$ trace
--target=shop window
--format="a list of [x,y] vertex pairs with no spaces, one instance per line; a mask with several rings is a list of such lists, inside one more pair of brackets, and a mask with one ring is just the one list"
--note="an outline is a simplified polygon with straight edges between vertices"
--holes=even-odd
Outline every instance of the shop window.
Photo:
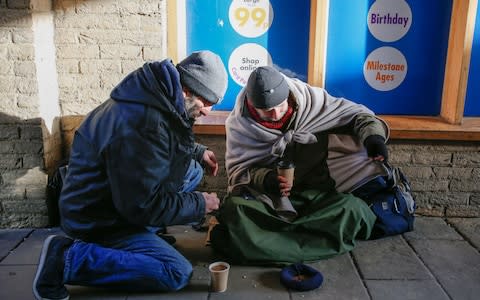
[[380,0],[360,1],[336,0],[330,2],[328,28],[326,71],[326,88],[332,95],[344,97],[366,105],[377,114],[412,115],[436,116],[440,113],[445,66],[448,47],[449,28],[452,5],[452,0],[436,1],[434,8],[430,1]]
[[465,107],[465,116],[473,116],[480,117],[480,16],[480,6],[477,6],[476,20],[473,40],[472,47],[467,89]]
[[227,68],[229,76],[228,89],[223,102],[213,108],[216,110],[227,111],[233,108],[236,96],[240,90],[244,86],[252,70],[259,66],[266,65],[273,65],[291,77],[295,77],[307,81],[308,55],[308,38],[310,14],[310,1],[264,0],[240,0],[228,1],[210,0],[206,1],[186,0],[186,52],[190,53],[197,50],[208,49],[213,51],[220,55]]
[[168,0],[168,54],[177,62],[191,52],[202,49],[209,49],[219,54],[227,67],[229,75],[229,86],[224,101],[216,106],[210,116],[197,122],[196,132],[223,134],[225,118],[233,107],[236,95],[245,84],[251,70],[260,65],[273,65],[289,76],[297,78],[315,86],[323,87],[334,96],[347,98],[366,105],[390,124],[393,139],[416,139],[480,140],[480,58],[479,35],[478,0],[439,0],[435,1],[403,0],[304,0],[300,1],[280,0]]

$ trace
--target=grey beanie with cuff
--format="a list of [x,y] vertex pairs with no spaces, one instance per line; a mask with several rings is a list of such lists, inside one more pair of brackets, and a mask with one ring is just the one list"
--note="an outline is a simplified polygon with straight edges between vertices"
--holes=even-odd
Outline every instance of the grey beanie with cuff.
[[288,98],[289,92],[289,87],[283,75],[279,71],[272,67],[268,66],[262,66],[255,69],[250,75],[246,87],[247,98],[249,99],[255,108],[262,109],[266,109],[274,107],[280,104]]
[[214,104],[219,103],[223,98],[227,89],[228,81],[227,73],[224,65],[220,57],[216,54],[208,50],[194,52],[176,65],[177,69],[180,75],[180,80],[182,84],[188,88],[195,94]]

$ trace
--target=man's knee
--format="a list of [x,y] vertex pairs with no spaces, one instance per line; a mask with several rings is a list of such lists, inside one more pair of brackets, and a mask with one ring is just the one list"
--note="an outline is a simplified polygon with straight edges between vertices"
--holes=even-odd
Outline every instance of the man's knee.
[[193,271],[192,265],[187,261],[176,264],[171,266],[167,272],[169,273],[166,282],[162,282],[167,286],[168,291],[177,291],[185,287],[189,282],[192,275]]

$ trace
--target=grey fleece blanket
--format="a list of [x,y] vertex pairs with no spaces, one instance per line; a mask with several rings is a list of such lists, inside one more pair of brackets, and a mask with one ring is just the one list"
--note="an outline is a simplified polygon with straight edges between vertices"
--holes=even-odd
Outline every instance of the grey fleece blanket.
[[[287,144],[293,141],[303,144],[315,143],[317,141],[314,134],[347,124],[359,113],[368,113],[373,115],[373,112],[364,106],[345,99],[332,97],[323,89],[308,85],[298,80],[285,77],[286,80],[298,106],[293,128],[284,133],[278,130],[265,128],[242,113],[244,109],[245,88],[241,90],[237,97],[235,106],[226,121],[226,168],[228,176],[229,191],[240,185],[248,185],[250,181],[249,167],[253,165],[265,165],[272,164],[278,157],[282,156]],[[383,173],[382,169],[375,163],[369,160],[361,143],[358,139],[347,135],[341,136],[332,135],[329,139],[329,157],[327,162],[332,178],[337,182],[337,191],[350,191],[363,182]],[[385,130],[388,136],[388,128],[385,123]]]

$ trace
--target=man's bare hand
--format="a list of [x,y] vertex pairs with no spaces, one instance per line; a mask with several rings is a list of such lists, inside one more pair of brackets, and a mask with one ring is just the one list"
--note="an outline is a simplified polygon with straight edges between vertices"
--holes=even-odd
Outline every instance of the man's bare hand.
[[291,183],[290,185],[286,177],[279,175],[278,174],[277,178],[279,185],[280,194],[283,196],[290,196],[290,192],[292,188],[292,187]]
[[204,154],[203,155],[203,160],[206,164],[206,171],[207,169],[209,175],[217,176],[218,170],[219,169],[217,160],[213,151],[209,150],[205,150]]
[[205,200],[205,206],[206,214],[219,209],[220,199],[218,198],[216,193],[211,193],[203,192],[202,194]]

